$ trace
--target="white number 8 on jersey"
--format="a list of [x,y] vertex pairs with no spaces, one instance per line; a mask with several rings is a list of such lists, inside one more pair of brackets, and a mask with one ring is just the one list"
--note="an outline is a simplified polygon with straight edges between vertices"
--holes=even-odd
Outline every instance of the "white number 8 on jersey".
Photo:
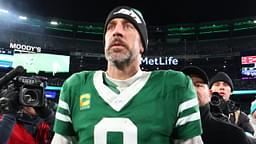
[[126,118],[104,118],[97,124],[96,125],[94,131],[94,144],[107,144],[107,132],[122,132],[123,134],[123,144],[137,144],[137,128],[136,126],[130,119]]

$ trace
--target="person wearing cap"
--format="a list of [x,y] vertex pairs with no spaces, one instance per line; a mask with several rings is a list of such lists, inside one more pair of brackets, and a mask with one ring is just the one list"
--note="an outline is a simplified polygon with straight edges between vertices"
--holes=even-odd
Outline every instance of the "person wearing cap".
[[[255,100],[251,102],[250,111],[249,117],[251,125],[253,126],[254,130],[256,130],[256,100]],[[256,137],[256,133],[254,133],[254,137]]]
[[154,71],[148,72],[140,70],[140,64],[142,56],[148,45],[148,37],[146,24],[142,15],[139,11],[133,8],[125,6],[120,6],[113,9],[109,14],[106,20],[104,30],[104,41],[105,57],[108,63],[106,71],[84,71],[74,74],[65,81],[62,88],[59,101],[54,128],[55,135],[51,143],[59,143],[63,144],[70,143],[74,137],[82,144],[116,144],[120,143],[127,144],[202,144],[201,136],[202,130],[198,103],[195,91],[191,80],[179,71],[170,70]]
[[235,101],[230,100],[230,96],[231,96],[234,89],[234,86],[232,81],[228,74],[224,72],[218,72],[212,77],[209,83],[209,87],[210,87],[212,93],[215,92],[216,92],[222,97],[225,102],[226,106],[225,108],[221,108],[221,111],[228,117],[230,122],[242,128],[248,135],[252,135],[254,134],[254,130],[252,126],[249,121],[247,114],[246,114],[240,110],[239,105],[238,107]]
[[188,75],[192,80],[194,86],[195,86],[199,103],[200,106],[203,106],[209,103],[211,98],[211,97],[208,85],[209,82],[208,77],[204,70],[203,71],[200,67],[194,66],[187,66],[180,70],[185,74]]
[[199,67],[197,66],[187,66],[181,69],[181,71],[185,74],[189,76],[191,78],[194,85],[195,90],[196,90],[200,107],[200,111],[202,124],[203,131],[202,138],[204,144],[226,144],[230,143],[235,144],[248,144],[251,142],[250,141],[246,136],[243,130],[237,126],[226,122],[214,117],[211,113],[210,110],[211,93],[209,88],[208,85],[209,82],[208,77],[205,71]]

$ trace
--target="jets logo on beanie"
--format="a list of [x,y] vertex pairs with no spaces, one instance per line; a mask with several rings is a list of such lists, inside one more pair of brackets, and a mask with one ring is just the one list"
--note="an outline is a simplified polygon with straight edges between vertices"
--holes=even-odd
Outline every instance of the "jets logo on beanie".
[[210,89],[214,83],[220,81],[222,81],[226,83],[230,86],[232,92],[234,89],[233,83],[231,79],[228,75],[229,74],[227,74],[224,72],[219,72],[214,76],[212,77],[209,84]]
[[[142,15],[139,11],[133,8],[126,6],[121,6],[114,8],[108,15],[108,16],[105,22],[104,31],[104,35],[102,36],[105,36],[107,26],[110,21],[115,18],[123,18],[127,20],[132,23],[139,33],[141,38],[144,49],[146,50],[148,45],[148,36],[146,24]],[[105,44],[105,40],[103,37],[103,41]]]

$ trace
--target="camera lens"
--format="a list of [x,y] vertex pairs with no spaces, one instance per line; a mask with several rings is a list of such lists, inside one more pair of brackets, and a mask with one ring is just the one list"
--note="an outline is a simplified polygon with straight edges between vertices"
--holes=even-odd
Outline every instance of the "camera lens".
[[37,90],[33,89],[24,88],[22,91],[22,96],[21,94],[20,99],[22,103],[23,104],[29,106],[34,106],[38,105],[39,101],[39,95]]
[[36,102],[37,98],[36,94],[32,91],[28,91],[28,92],[24,94],[24,101],[28,103],[32,103]]
[[211,99],[211,104],[215,106],[219,106],[221,104],[221,100],[220,100],[219,96],[213,95]]
[[18,76],[20,77],[16,77],[17,82],[19,89],[19,104],[23,106],[38,107],[44,106],[45,102],[45,95],[44,90],[46,85],[45,80],[43,80],[39,77],[32,77]]

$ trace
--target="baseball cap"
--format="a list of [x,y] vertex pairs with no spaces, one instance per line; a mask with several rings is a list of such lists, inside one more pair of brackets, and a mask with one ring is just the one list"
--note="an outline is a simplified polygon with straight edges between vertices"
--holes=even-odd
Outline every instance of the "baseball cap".
[[202,82],[208,85],[209,82],[208,77],[205,71],[200,68],[196,66],[187,66],[181,69],[181,70],[184,74],[189,75],[193,74],[194,75],[195,75],[199,77],[204,81]]

